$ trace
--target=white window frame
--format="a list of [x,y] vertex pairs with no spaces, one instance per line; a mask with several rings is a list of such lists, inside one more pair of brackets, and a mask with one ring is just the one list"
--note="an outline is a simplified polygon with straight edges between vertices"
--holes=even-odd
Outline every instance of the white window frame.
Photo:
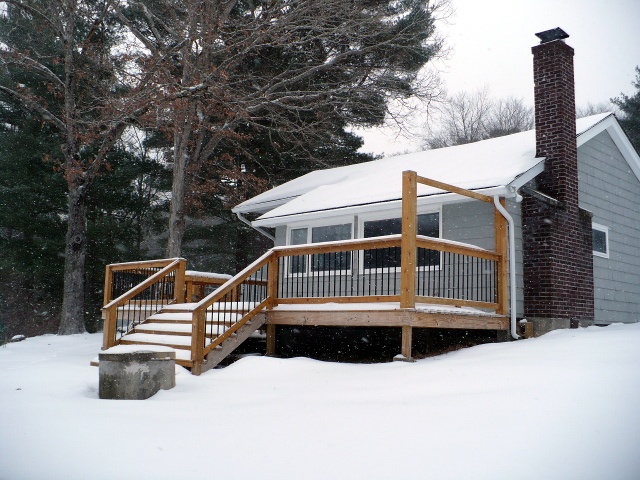
[[605,234],[605,244],[606,252],[600,252],[593,249],[593,255],[604,258],[609,258],[610,254],[609,235],[609,227],[596,223],[592,223],[592,230],[596,230]]
[[[341,216],[322,221],[314,222],[300,222],[287,225],[286,238],[286,245],[291,245],[291,230],[307,228],[307,239],[306,244],[315,245],[318,243],[312,243],[312,228],[350,224],[351,229],[350,234],[350,239],[354,239],[354,216]],[[344,270],[335,270],[311,271],[311,261],[307,259],[306,264],[305,272],[301,273],[291,273],[289,266],[289,259],[287,259],[285,267],[285,276],[296,276],[309,275],[314,276],[337,275],[347,275],[351,273],[352,268]]]
[[[402,211],[383,211],[381,212],[375,212],[368,214],[363,214],[358,217],[358,238],[364,239],[364,222],[402,218]],[[423,208],[418,207],[417,215],[433,213],[438,213],[438,237],[432,237],[440,239],[442,238],[443,221],[442,206],[440,205],[435,207]],[[378,272],[379,268],[371,269],[364,269],[364,256],[361,256],[358,267],[360,272],[368,274],[372,273],[397,272],[401,272],[401,267]],[[442,264],[442,252],[440,252],[440,258],[438,265],[430,266],[423,266],[417,267],[417,271],[432,270],[438,270]]]

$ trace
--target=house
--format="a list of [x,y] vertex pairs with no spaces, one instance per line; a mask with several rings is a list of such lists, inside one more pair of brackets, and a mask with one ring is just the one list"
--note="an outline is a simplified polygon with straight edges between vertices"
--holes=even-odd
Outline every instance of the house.
[[[551,31],[552,36],[533,48],[535,84],[536,130],[464,145],[397,156],[360,164],[313,172],[277,187],[240,204],[233,210],[239,215],[260,214],[251,224],[258,229],[274,228],[276,245],[290,245],[400,233],[402,171],[412,170],[421,175],[486,195],[505,197],[508,210],[515,222],[517,299],[516,316],[534,322],[536,335],[555,327],[640,321],[640,159],[613,114],[600,114],[575,121],[575,101],[573,71],[573,49]],[[493,245],[492,209],[489,205],[431,187],[418,188],[418,211],[421,234],[471,244],[490,249]]]
[[398,156],[350,166],[312,172],[241,203],[233,209],[242,220],[252,214],[252,226],[274,240],[275,247],[230,279],[216,274],[188,272],[184,258],[110,265],[105,279],[104,349],[117,344],[161,344],[175,347],[178,362],[197,374],[214,366],[259,328],[267,327],[267,353],[275,353],[279,326],[391,327],[401,329],[401,357],[411,359],[414,328],[488,331],[498,340],[518,338],[525,332],[538,335],[556,328],[639,321],[640,317],[640,159],[612,113],[575,120],[573,49],[565,43],[566,33],[559,29],[538,34],[542,42],[533,48],[536,129],[477,143]]

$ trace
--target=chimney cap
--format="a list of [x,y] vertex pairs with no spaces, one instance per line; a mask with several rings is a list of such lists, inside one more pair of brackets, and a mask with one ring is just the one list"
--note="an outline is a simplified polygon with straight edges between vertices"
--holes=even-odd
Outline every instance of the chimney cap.
[[542,44],[557,40],[561,40],[570,37],[565,31],[558,27],[558,28],[553,29],[541,32],[535,34],[541,41],[540,43]]

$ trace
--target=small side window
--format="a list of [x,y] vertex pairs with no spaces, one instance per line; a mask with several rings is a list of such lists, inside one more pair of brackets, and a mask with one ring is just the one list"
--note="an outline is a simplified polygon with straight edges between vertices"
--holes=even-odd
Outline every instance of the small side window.
[[609,258],[609,242],[608,227],[594,223],[592,226],[592,232],[593,254],[600,257]]

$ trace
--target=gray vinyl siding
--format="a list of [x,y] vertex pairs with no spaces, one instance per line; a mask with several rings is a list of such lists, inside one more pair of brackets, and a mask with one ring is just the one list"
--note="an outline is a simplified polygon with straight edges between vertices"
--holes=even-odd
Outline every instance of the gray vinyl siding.
[[581,207],[593,212],[593,222],[609,228],[609,258],[594,256],[594,283],[595,319],[596,323],[604,324],[612,322],[640,322],[640,183],[624,158],[607,132],[602,132],[579,148],[578,152],[579,168],[579,198]]
[[286,225],[281,225],[283,226],[277,226],[275,230],[275,245],[273,246],[282,246],[286,245],[287,241],[286,237],[287,229]]
[[[473,201],[455,204],[443,205],[442,232],[443,238],[471,244],[489,250],[494,250],[494,207],[490,204],[478,201]],[[524,311],[523,300],[522,249],[522,237],[520,204],[508,199],[507,204],[507,210],[514,220],[515,228],[516,260],[516,313],[518,317],[522,316]]]

